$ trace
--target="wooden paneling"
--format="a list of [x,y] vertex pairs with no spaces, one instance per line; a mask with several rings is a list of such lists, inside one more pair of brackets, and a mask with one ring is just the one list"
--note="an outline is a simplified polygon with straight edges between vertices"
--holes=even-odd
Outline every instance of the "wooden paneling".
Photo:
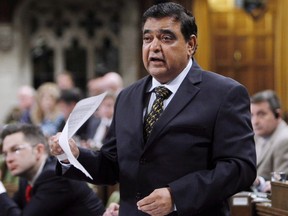
[[210,18],[211,20],[210,25],[212,37],[212,44],[213,50],[211,56],[212,70],[223,75],[228,76],[235,79],[247,87],[250,94],[251,94],[264,89],[274,89],[274,29],[273,10],[267,10],[263,17],[257,20],[254,19],[242,10],[233,8],[225,11],[214,11],[211,8]]

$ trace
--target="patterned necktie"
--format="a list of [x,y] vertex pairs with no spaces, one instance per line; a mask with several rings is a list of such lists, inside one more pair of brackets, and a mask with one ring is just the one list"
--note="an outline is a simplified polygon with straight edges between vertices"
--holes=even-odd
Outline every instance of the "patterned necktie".
[[27,184],[25,191],[25,197],[27,204],[29,202],[31,198],[31,194],[32,186],[29,184]]
[[171,94],[171,91],[165,87],[161,86],[154,88],[154,90],[156,95],[156,99],[154,101],[150,112],[146,117],[144,121],[144,137],[145,141],[147,140],[150,134],[155,123],[159,118],[161,114],[163,111],[163,101],[168,98]]

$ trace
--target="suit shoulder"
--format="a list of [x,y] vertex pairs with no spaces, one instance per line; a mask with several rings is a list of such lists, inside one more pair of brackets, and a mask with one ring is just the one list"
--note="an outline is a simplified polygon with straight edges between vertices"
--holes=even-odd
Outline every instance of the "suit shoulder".
[[128,95],[132,94],[136,92],[143,91],[144,88],[145,90],[146,85],[149,81],[151,78],[151,76],[147,75],[149,76],[146,76],[142,78],[141,79],[136,81],[122,90],[119,95],[119,96]]
[[245,98],[249,101],[249,94],[245,86],[233,79],[210,71],[201,70],[195,73],[197,73],[202,74],[198,76],[202,77],[198,80],[202,80],[197,84],[196,85],[207,95],[220,96],[220,94],[222,99],[227,98],[224,96],[233,97],[237,97]]
[[203,71],[203,79],[210,80],[214,81],[216,84],[220,83],[219,84],[230,86],[239,86],[239,85],[243,86],[242,84],[235,80],[229,77],[225,76],[222,75],[215,72],[209,71]]

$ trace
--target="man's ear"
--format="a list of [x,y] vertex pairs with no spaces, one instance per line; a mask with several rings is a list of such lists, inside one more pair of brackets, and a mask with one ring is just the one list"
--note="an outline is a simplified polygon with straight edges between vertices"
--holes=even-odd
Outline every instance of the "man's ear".
[[278,109],[274,110],[274,115],[277,120],[279,118],[282,117],[281,109]]
[[44,153],[45,155],[46,150],[45,145],[41,143],[38,143],[34,148],[38,157],[39,155],[41,157]]
[[197,48],[197,39],[196,35],[192,34],[190,37],[189,41],[188,42],[188,54],[191,58],[193,56]]

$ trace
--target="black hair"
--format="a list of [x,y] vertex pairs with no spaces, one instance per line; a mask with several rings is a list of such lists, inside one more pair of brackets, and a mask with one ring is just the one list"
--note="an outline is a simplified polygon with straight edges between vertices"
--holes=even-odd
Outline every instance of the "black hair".
[[197,36],[197,26],[195,21],[195,17],[192,14],[192,13],[185,9],[182,5],[176,3],[170,2],[166,2],[168,3],[161,3],[154,5],[144,12],[142,19],[142,30],[144,25],[148,18],[156,18],[173,17],[177,22],[178,20],[181,24],[181,31],[186,41],[190,39],[191,35],[193,35]]
[[250,100],[252,104],[255,104],[263,102],[268,102],[269,106],[275,117],[276,118],[280,117],[279,116],[279,109],[281,109],[281,106],[280,101],[275,91],[271,90],[265,90],[260,92],[259,92],[251,96]]
[[40,127],[31,124],[15,123],[13,124],[9,124],[5,126],[4,126],[3,130],[1,134],[1,138],[2,142],[4,140],[6,136],[16,133],[20,132],[23,133],[24,137],[25,140],[31,144],[31,146],[34,146],[40,143],[44,144],[46,148],[47,151],[48,147],[48,144],[47,139],[44,135]]
[[62,101],[68,104],[69,103],[75,102],[76,103],[82,99],[83,97],[81,90],[78,88],[71,88],[73,89],[68,89],[62,90],[60,96],[59,101]]

